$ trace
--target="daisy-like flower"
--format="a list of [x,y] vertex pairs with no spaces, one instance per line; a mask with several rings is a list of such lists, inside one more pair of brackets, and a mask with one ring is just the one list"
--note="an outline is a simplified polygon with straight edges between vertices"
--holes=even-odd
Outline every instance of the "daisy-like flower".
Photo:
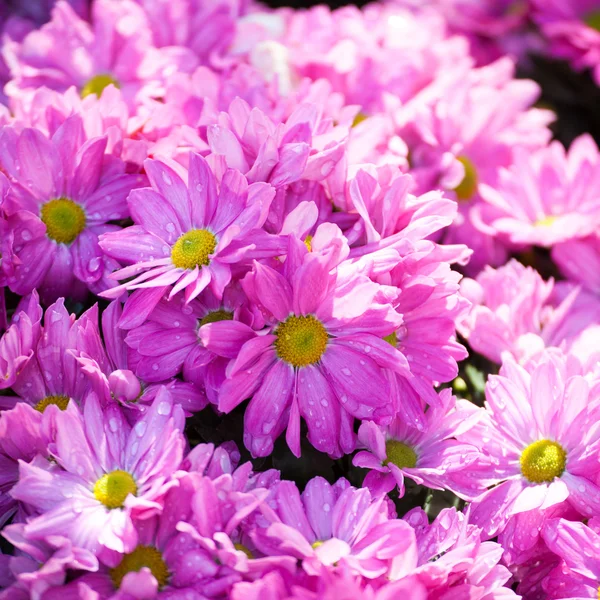
[[102,340],[96,327],[86,327],[81,335],[81,342],[76,350],[71,350],[81,368],[81,372],[87,376],[91,384],[91,388],[106,405],[115,400],[127,409],[126,416],[134,424],[153,402],[158,392],[163,385],[167,388],[174,402],[182,407],[187,415],[200,411],[207,405],[206,395],[193,384],[174,379],[164,378],[144,378],[135,373],[135,364],[125,343],[126,331],[118,326],[122,313],[122,304],[118,300],[112,302],[102,313]]
[[[148,382],[163,381],[182,372],[184,380],[195,384],[200,389],[204,389],[209,400],[216,405],[218,401],[218,392],[226,377],[225,370],[230,361],[236,357],[244,343],[255,337],[256,333],[248,323],[252,323],[252,317],[244,295],[239,286],[231,285],[225,289],[223,297],[220,301],[210,290],[205,290],[198,299],[186,303],[181,295],[169,300],[164,299],[159,302],[144,324],[129,331],[125,339],[129,347],[128,356],[130,365],[138,377]],[[218,338],[227,342],[219,345],[215,331],[219,331]],[[210,340],[210,350],[204,345],[203,340]]]
[[410,378],[405,356],[382,339],[400,325],[401,318],[391,307],[389,294],[395,297],[396,293],[351,270],[331,268],[331,254],[309,253],[305,245],[291,237],[290,248],[295,248],[284,263],[282,273],[257,262],[242,283],[248,297],[266,317],[267,327],[263,334],[247,342],[228,369],[228,378],[220,389],[219,409],[228,412],[247,398],[252,398],[245,412],[245,444],[255,456],[266,456],[272,451],[274,440],[287,428],[286,440],[296,456],[300,451],[300,415],[308,424],[308,439],[318,450],[337,456],[354,448],[353,418],[387,422],[391,420],[394,410],[387,369]]
[[559,0],[532,0],[533,11],[532,15],[534,20],[539,26],[542,32],[550,42],[550,47],[549,51],[553,56],[570,61],[575,68],[580,70],[591,69],[596,82],[600,84],[600,9],[596,0],[573,0],[566,2]]
[[597,387],[590,390],[590,386],[583,376],[567,376],[566,358],[553,354],[537,364],[530,374],[507,356],[499,375],[491,375],[486,386],[486,407],[484,417],[472,428],[461,435],[461,439],[480,446],[483,454],[481,464],[472,466],[472,475],[484,484],[494,486],[475,500],[472,505],[471,520],[490,536],[502,531],[506,523],[513,515],[536,509],[545,508],[567,501],[583,515],[590,516],[600,511],[600,490],[596,483],[600,466],[597,457],[600,446],[600,432],[596,426],[598,419]]
[[104,89],[110,85],[120,88],[130,106],[134,106],[145,99],[158,96],[162,93],[161,70],[165,65],[165,56],[153,47],[151,33],[144,10],[132,0],[98,0],[92,3],[91,24],[78,16],[68,2],[59,0],[53,10],[51,20],[39,29],[31,32],[21,42],[11,41],[4,44],[3,53],[11,72],[12,78],[5,91],[10,98],[30,93],[42,86],[62,92],[74,85],[84,97],[92,94],[101,95]]
[[600,521],[596,516],[586,524],[579,522],[562,519],[553,519],[548,521],[543,530],[543,537],[549,549],[562,559],[563,563],[549,573],[542,583],[542,587],[550,599],[575,598],[592,598],[596,600],[600,594],[600,557],[597,552],[600,547]]
[[310,480],[301,495],[293,481],[283,481],[273,487],[270,498],[260,509],[269,523],[265,526],[257,528],[251,535],[259,551],[268,556],[291,556],[303,562],[302,566],[308,574],[317,575],[323,566],[347,566],[353,574],[360,574],[369,579],[377,578],[388,574],[394,557],[402,554],[415,543],[414,531],[406,522],[394,518],[386,498],[373,499],[367,488],[353,488],[346,479],[340,479],[333,486],[319,476]]
[[103,236],[100,243],[103,250],[110,256],[124,263],[133,265],[111,274],[114,279],[131,280],[105,293],[109,297],[117,297],[125,290],[151,289],[137,295],[138,301],[128,303],[128,309],[136,316],[126,327],[142,323],[166,290],[170,288],[169,299],[185,289],[185,299],[188,303],[208,286],[219,299],[231,278],[231,268],[256,247],[253,241],[253,232],[262,226],[276,190],[266,183],[248,184],[246,179],[240,172],[226,169],[217,190],[217,180],[204,158],[196,154],[190,154],[186,183],[176,171],[164,162],[156,160],[145,160],[145,169],[152,187],[137,190],[129,195],[128,201],[134,226]]
[[482,186],[481,194],[486,203],[481,206],[480,220],[500,238],[516,245],[533,245],[550,247],[558,243],[584,237],[597,232],[600,222],[600,178],[598,167],[600,163],[600,152],[591,136],[584,134],[574,141],[567,152],[558,140],[533,153],[523,150],[515,150],[515,159],[511,167],[501,171],[496,186]]
[[60,469],[48,471],[33,464],[20,463],[20,479],[11,493],[18,500],[28,503],[40,515],[29,520],[24,530],[25,535],[33,539],[43,539],[49,536],[65,536],[77,546],[99,554],[104,547],[123,553],[133,551],[139,539],[133,521],[160,511],[165,493],[175,483],[171,476],[181,463],[185,441],[182,434],[184,416],[180,407],[174,406],[167,390],[162,388],[152,406],[133,427],[128,424],[118,404],[113,403],[103,411],[94,394],[88,395],[83,412],[72,402],[55,417],[55,441],[49,448]]
[[37,130],[26,128],[20,134],[8,126],[0,132],[0,164],[9,177],[10,185],[4,204],[10,232],[13,238],[14,272],[8,279],[8,284],[13,292],[24,295],[36,288],[45,299],[51,301],[60,296],[81,296],[88,287],[95,294],[115,284],[106,277],[117,265],[113,260],[107,259],[98,245],[98,235],[120,228],[107,222],[125,218],[129,214],[126,202],[128,192],[144,180],[142,176],[125,174],[125,163],[118,159],[105,157],[107,137],[101,137],[85,140],[82,119],[75,115],[66,120],[49,139]]
[[482,487],[476,487],[467,475],[469,465],[479,458],[480,452],[477,447],[457,440],[461,433],[471,428],[480,418],[480,412],[470,402],[463,400],[457,402],[449,389],[441,391],[439,406],[430,407],[425,414],[424,423],[418,429],[407,424],[399,417],[386,427],[380,427],[369,421],[362,423],[358,432],[358,440],[366,450],[357,453],[352,461],[355,466],[370,469],[363,483],[376,496],[389,492],[397,485],[400,497],[404,495],[404,478],[408,477],[417,483],[435,489],[449,489],[460,496],[469,499],[481,493]]

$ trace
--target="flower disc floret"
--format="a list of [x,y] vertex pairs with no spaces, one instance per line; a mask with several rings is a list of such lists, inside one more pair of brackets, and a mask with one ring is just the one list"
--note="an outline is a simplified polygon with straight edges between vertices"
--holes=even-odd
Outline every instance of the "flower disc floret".
[[210,262],[210,255],[214,253],[217,245],[216,237],[212,233],[205,229],[194,229],[180,236],[172,247],[171,256],[173,264],[178,268],[193,270],[197,266],[208,266]]
[[312,315],[304,316],[292,315],[278,326],[275,332],[276,337],[275,346],[278,357],[296,367],[304,367],[318,362],[325,351],[328,339],[327,331],[321,322]]
[[396,332],[392,332],[392,333],[388,335],[383,337],[384,338],[382,339],[395,348],[397,347],[398,343],[397,335]]
[[456,159],[463,165],[465,173],[463,178],[459,185],[454,190],[459,200],[468,200],[472,198],[477,191],[478,183],[478,177],[476,169],[471,160],[464,156],[461,156]]
[[549,440],[540,440],[529,445],[523,452],[520,459],[521,470],[523,475],[529,482],[538,483],[551,482],[557,477],[561,476],[565,469],[567,454],[563,448],[559,443]]
[[415,468],[417,461],[417,455],[411,447],[399,441],[391,439],[391,440],[386,441],[386,460],[384,461],[384,465],[391,463],[401,469],[406,468]]
[[[597,10],[590,13],[585,17],[584,22],[591,28],[595,30],[600,32],[600,10]],[[599,596],[600,599],[600,593]]]
[[207,324],[222,321],[229,320],[233,320],[233,313],[223,309],[219,309],[221,310],[212,311],[202,318],[199,323],[200,327]]
[[64,410],[67,408],[69,401],[69,397],[64,395],[52,395],[44,398],[37,403],[34,408],[38,411],[43,413],[46,408],[50,405],[54,405],[58,406],[60,410]]
[[95,498],[109,509],[113,509],[122,507],[125,500],[129,494],[137,495],[137,486],[131,474],[121,470],[116,470],[104,475],[96,481],[93,491]]
[[48,237],[58,243],[69,244],[73,242],[85,228],[86,222],[86,218],[84,210],[78,204],[67,198],[62,198],[53,199],[42,205],[40,218],[46,226],[46,232]]
[[100,97],[106,87],[113,84],[116,88],[120,88],[118,81],[108,74],[99,74],[88,80],[81,89],[81,97],[84,98],[92,94]]
[[149,569],[158,583],[159,589],[161,589],[167,584],[169,576],[169,571],[160,551],[152,546],[143,545],[139,545],[130,553],[125,555],[117,566],[110,570],[110,576],[116,589],[120,588],[123,579],[129,572],[138,572],[145,567]]

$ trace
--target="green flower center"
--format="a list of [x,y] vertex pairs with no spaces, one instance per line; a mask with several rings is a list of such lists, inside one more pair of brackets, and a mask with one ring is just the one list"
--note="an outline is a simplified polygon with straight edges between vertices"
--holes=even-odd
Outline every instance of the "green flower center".
[[145,567],[149,569],[156,580],[157,580],[160,590],[167,584],[169,576],[168,568],[160,551],[152,546],[139,545],[131,553],[124,555],[120,563],[109,571],[113,583],[116,589],[120,588],[123,579],[129,572],[138,572]]
[[132,476],[127,472],[120,470],[116,470],[104,475],[96,481],[93,491],[95,498],[109,509],[113,509],[122,507],[125,500],[129,494],[137,495],[137,486]]
[[472,198],[477,191],[478,185],[478,177],[476,169],[473,163],[465,156],[460,156],[456,159],[464,166],[465,175],[459,185],[454,188],[454,190],[459,200],[468,200]]
[[210,262],[209,256],[215,251],[217,244],[216,238],[210,231],[203,229],[194,229],[180,236],[172,247],[171,257],[174,265],[178,268],[193,270],[196,267],[207,266]]
[[392,463],[401,469],[406,468],[415,468],[417,461],[417,455],[411,447],[399,441],[391,439],[386,442],[386,460],[382,463],[385,465]]
[[52,395],[46,397],[38,402],[33,408],[38,411],[43,413],[46,408],[50,405],[54,405],[58,406],[60,410],[64,411],[67,407],[69,402],[69,397],[62,395]]
[[210,312],[204,317],[200,320],[199,325],[200,327],[207,324],[222,321],[229,320],[233,320],[233,313],[222,309]]
[[105,88],[112,84],[117,88],[120,88],[118,81],[108,74],[99,74],[88,80],[81,89],[81,97],[84,98],[93,94],[100,98]]
[[368,115],[362,112],[359,112],[354,118],[351,127],[355,127],[367,119],[368,119]]
[[251,551],[244,545],[240,543],[234,543],[234,546],[236,550],[244,552],[244,553],[249,559],[253,559],[254,557]]
[[73,242],[84,229],[86,224],[86,217],[82,208],[76,203],[66,198],[60,198],[51,200],[42,205],[40,218],[46,226],[46,233],[48,237],[58,243],[69,244]]
[[397,347],[398,341],[396,332],[392,332],[392,333],[388,335],[383,337],[383,340],[390,344],[391,345],[395,348]]
[[529,445],[523,452],[520,459],[520,463],[522,474],[529,482],[536,483],[551,482],[557,477],[561,476],[565,469],[566,463],[567,453],[559,443],[548,440],[540,440]]
[[600,10],[595,10],[587,15],[584,19],[584,22],[591,28],[597,31],[600,31]]
[[312,242],[313,236],[311,235],[307,235],[304,241],[304,243],[309,252],[312,252]]
[[274,343],[278,357],[296,367],[303,367],[318,362],[326,349],[328,338],[327,331],[321,322],[311,315],[305,316],[298,316],[292,315],[284,322],[280,323],[275,332],[277,338]]

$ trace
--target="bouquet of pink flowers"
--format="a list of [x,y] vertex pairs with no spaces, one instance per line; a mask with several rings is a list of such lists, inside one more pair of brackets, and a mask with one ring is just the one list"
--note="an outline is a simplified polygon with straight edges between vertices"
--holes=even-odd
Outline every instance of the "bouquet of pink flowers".
[[0,592],[0,600],[523,600],[600,598],[600,152],[594,139],[600,139],[600,0],[392,0],[359,7],[272,8],[253,0],[5,0],[0,4]]

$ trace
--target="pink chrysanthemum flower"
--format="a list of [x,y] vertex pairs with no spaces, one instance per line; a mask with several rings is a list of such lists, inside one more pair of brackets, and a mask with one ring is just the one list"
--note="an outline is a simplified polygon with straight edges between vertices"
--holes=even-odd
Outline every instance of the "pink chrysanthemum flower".
[[29,33],[21,42],[11,41],[3,45],[3,55],[11,70],[12,80],[7,84],[6,92],[9,97],[32,93],[35,89],[43,86],[62,92],[73,86],[79,89],[82,96],[93,94],[100,95],[107,86],[112,85],[121,88],[129,105],[133,106],[147,98],[158,96],[162,93],[161,69],[165,67],[165,56],[152,46],[151,33],[144,10],[132,0],[96,0],[92,6],[91,24],[79,17],[67,2],[59,0],[52,12],[52,19],[38,30]]
[[542,587],[548,599],[578,598],[591,598],[597,600],[600,587],[600,557],[598,553],[600,546],[600,520],[595,516],[586,524],[563,519],[554,519],[547,522],[543,530],[543,536],[549,549],[562,559],[562,564],[555,568],[542,582]]
[[37,303],[37,298],[32,294],[27,312],[20,311],[18,322],[7,331],[0,344],[0,350],[8,350],[8,354],[3,358],[9,363],[16,359],[17,370],[9,378],[11,389],[17,396],[0,396],[0,408],[11,408],[19,401],[26,402],[42,413],[50,405],[56,405],[63,411],[71,398],[81,406],[91,388],[89,381],[79,373],[79,368],[74,354],[86,348],[83,338],[85,329],[97,327],[97,306],[92,307],[77,319],[66,311],[62,298],[45,311],[43,328],[40,329],[41,309]]
[[293,482],[283,481],[273,487],[270,499],[260,507],[268,522],[267,526],[256,529],[251,535],[258,549],[267,556],[291,556],[303,562],[302,566],[308,574],[317,575],[322,566],[345,565],[355,574],[360,574],[369,579],[385,576],[389,573],[394,556],[400,555],[414,544],[414,533],[408,524],[390,515],[390,507],[385,496],[374,500],[366,488],[355,489],[344,478],[331,485],[320,476],[310,480],[301,495]]
[[247,296],[265,316],[268,326],[263,335],[247,342],[229,368],[228,377],[220,390],[219,409],[228,412],[247,398],[252,397],[245,414],[245,443],[255,456],[267,455],[272,451],[274,440],[287,428],[286,440],[296,456],[300,453],[300,415],[308,424],[308,439],[319,450],[337,456],[354,448],[353,418],[390,422],[394,411],[387,368],[410,378],[405,356],[382,339],[400,325],[401,317],[393,311],[388,294],[396,297],[396,292],[374,283],[350,269],[332,268],[331,260],[337,260],[335,253],[309,253],[305,245],[291,237],[289,251],[282,273],[256,262],[253,271],[241,281]]
[[128,302],[128,307],[137,317],[129,327],[142,323],[166,290],[170,288],[169,299],[184,289],[186,303],[197,297],[208,285],[218,298],[222,297],[224,289],[230,282],[232,265],[239,262],[257,247],[253,242],[253,232],[262,226],[276,190],[266,183],[248,184],[246,178],[240,173],[231,169],[225,171],[217,191],[217,180],[203,157],[190,153],[187,181],[163,161],[145,160],[145,169],[152,187],[136,190],[127,198],[135,226],[102,236],[101,247],[109,256],[132,265],[112,274],[112,278],[121,280],[134,277],[129,281],[109,291],[105,295],[116,297],[124,290],[152,289],[137,294],[138,302]]
[[128,348],[125,342],[126,332],[118,326],[122,313],[122,307],[119,301],[113,301],[102,313],[102,328],[103,342],[97,329],[88,327],[82,332],[81,343],[76,351],[72,351],[76,357],[83,373],[88,377],[91,383],[91,388],[106,405],[115,400],[128,410],[126,414],[129,421],[135,423],[154,401],[158,392],[163,385],[167,388],[174,402],[182,407],[187,415],[202,410],[207,404],[206,395],[193,384],[174,379],[147,379],[135,373],[135,366],[129,355]]
[[98,245],[98,235],[120,228],[107,222],[128,217],[126,197],[131,189],[143,182],[143,176],[125,174],[125,163],[116,158],[104,155],[108,138],[102,137],[85,140],[81,117],[73,116],[66,120],[49,139],[35,129],[24,129],[20,134],[11,128],[4,128],[0,134],[0,164],[9,177],[10,185],[4,205],[8,218],[8,225],[13,237],[14,273],[9,279],[9,287],[15,292],[24,296],[36,287],[43,297],[53,300],[60,296],[80,296],[88,288],[96,293],[114,284],[106,277],[118,264],[106,258]]
[[600,225],[600,154],[594,140],[587,133],[574,140],[567,153],[560,142],[554,141],[547,147],[532,153],[524,150],[516,150],[514,162],[510,168],[501,171],[496,186],[482,186],[481,194],[486,203],[481,205],[480,220],[501,239],[516,245],[534,245],[548,247],[595,233]]
[[357,452],[353,460],[354,466],[370,469],[363,483],[376,496],[390,491],[397,486],[401,498],[404,494],[404,478],[408,477],[417,483],[435,489],[448,489],[461,496],[470,499],[479,494],[483,488],[475,486],[468,476],[469,465],[479,459],[480,451],[475,446],[455,439],[479,421],[480,413],[470,402],[462,400],[457,402],[450,390],[441,391],[439,406],[430,407],[425,414],[423,423],[417,428],[407,424],[399,417],[386,427],[380,427],[369,421],[362,423],[358,432],[358,439],[366,451]]
[[506,523],[513,515],[532,510],[549,507],[567,500],[573,507],[586,516],[596,514],[600,508],[600,488],[595,484],[600,468],[597,457],[600,446],[600,433],[596,426],[598,418],[597,388],[593,389],[581,375],[567,377],[565,359],[550,355],[533,368],[531,374],[507,357],[498,376],[490,375],[486,388],[486,407],[484,418],[460,438],[480,447],[483,454],[481,464],[472,468],[472,475],[486,485],[495,485],[472,503],[471,521],[481,527],[486,534],[492,536],[503,529]]
[[[238,286],[231,285],[225,289],[221,301],[208,289],[198,298],[186,304],[183,297],[179,296],[169,301],[164,299],[159,302],[144,324],[128,331],[125,341],[129,347],[128,354],[129,364],[138,377],[149,382],[166,380],[182,372],[185,381],[193,383],[206,392],[207,397],[213,404],[217,404],[219,390],[226,378],[225,370],[231,359],[235,359],[244,343],[255,337],[256,333],[249,324],[253,319],[243,293]],[[202,341],[210,342],[210,350]]]
[[569,60],[576,69],[591,69],[597,83],[600,83],[600,10],[596,0],[532,0],[533,18],[550,42],[550,54],[558,58]]
[[72,402],[55,417],[55,440],[48,449],[61,468],[50,472],[32,464],[20,463],[20,480],[11,493],[17,499],[27,503],[40,514],[28,522],[24,530],[25,536],[35,539],[61,535],[69,539],[77,546],[99,554],[104,547],[120,552],[131,552],[137,544],[138,534],[134,526],[135,519],[147,517],[163,508],[162,499],[169,488],[176,483],[170,477],[181,463],[185,441],[182,434],[184,416],[179,406],[174,406],[167,390],[162,388],[152,406],[133,427],[128,424],[119,406],[113,403],[103,411],[94,394],[88,395],[83,412]]

